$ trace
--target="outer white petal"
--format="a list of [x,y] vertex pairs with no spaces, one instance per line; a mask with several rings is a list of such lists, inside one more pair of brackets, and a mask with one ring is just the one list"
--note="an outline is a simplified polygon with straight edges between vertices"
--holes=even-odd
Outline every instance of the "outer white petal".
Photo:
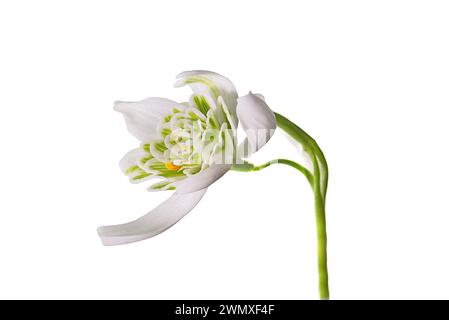
[[[251,92],[245,96],[239,97],[237,107],[237,114],[240,122],[247,136],[245,143],[240,146],[240,149],[245,146],[246,143],[249,143],[249,149],[244,151],[244,156],[248,156],[258,150],[266,144],[272,136],[276,128],[276,122],[274,114],[263,99]],[[238,150],[241,156],[242,150]]]
[[195,207],[205,193],[207,189],[203,189],[195,192],[184,194],[175,194],[147,214],[136,220],[128,223],[117,225],[98,227],[98,233],[104,245],[108,246],[124,244],[143,240],[157,235],[171,227],[176,223]]
[[230,164],[216,164],[198,173],[188,177],[173,184],[176,188],[176,194],[184,194],[192,192],[195,192],[204,188],[206,188],[223,176],[227,172],[230,170],[231,166]]
[[129,132],[141,141],[146,141],[158,138],[157,137],[157,125],[163,117],[172,111],[173,107],[183,110],[185,107],[171,100],[163,98],[148,98],[144,100],[135,102],[127,102],[119,101],[115,102],[114,107],[116,111],[121,112],[124,116]]
[[238,98],[237,90],[229,79],[217,73],[203,70],[195,70],[191,71],[187,71],[180,73],[177,77],[178,79],[174,87],[180,87],[187,84],[191,87],[195,94],[207,94],[217,100],[220,95],[223,98],[233,117],[235,118],[236,114],[235,112]]

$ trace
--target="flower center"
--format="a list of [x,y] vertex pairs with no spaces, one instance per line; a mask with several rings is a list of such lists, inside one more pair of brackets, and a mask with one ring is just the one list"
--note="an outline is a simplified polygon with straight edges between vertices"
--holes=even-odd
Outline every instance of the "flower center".
[[172,162],[167,162],[166,161],[165,166],[168,170],[177,170],[181,169],[181,166],[174,165]]

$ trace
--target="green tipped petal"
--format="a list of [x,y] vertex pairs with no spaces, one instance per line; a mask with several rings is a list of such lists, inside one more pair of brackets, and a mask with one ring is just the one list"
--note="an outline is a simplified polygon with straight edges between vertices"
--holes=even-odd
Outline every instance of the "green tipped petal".
[[211,108],[209,103],[207,102],[206,98],[202,95],[195,95],[194,94],[193,99],[194,104],[202,114],[206,116],[208,112]]
[[209,95],[216,101],[221,96],[224,100],[231,111],[234,115],[237,104],[238,93],[230,80],[220,74],[213,72],[201,70],[195,70],[193,71],[187,71],[182,73],[177,76],[178,80],[175,84],[175,87],[180,87],[188,84],[196,95]]
[[174,190],[177,188],[171,184],[175,181],[173,180],[163,180],[165,181],[158,182],[154,184],[147,188],[148,191],[157,191],[170,190]]

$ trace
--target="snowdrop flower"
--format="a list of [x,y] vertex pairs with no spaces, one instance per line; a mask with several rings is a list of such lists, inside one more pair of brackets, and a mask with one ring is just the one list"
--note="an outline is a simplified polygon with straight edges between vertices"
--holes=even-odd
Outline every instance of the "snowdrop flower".
[[[288,165],[303,174],[314,192],[315,210],[317,234],[317,247],[319,290],[321,299],[329,299],[327,260],[327,240],[325,210],[325,203],[328,179],[328,166],[323,153],[314,139],[292,121],[270,109],[262,96],[250,93],[240,98],[233,84],[226,78],[216,73],[207,71],[190,71],[179,74],[175,87],[189,85],[194,92],[188,102],[179,103],[165,98],[150,98],[136,102],[116,102],[114,108],[124,116],[128,130],[141,142],[139,147],[128,152],[120,162],[120,167],[134,184],[156,178],[160,180],[147,188],[151,191],[173,190],[175,194],[145,215],[129,223],[98,228],[98,232],[104,245],[118,245],[143,240],[154,236],[171,227],[196,206],[206,192],[207,188],[230,170],[249,172],[259,171],[274,164]],[[306,162],[302,165],[289,159],[275,159],[256,167],[244,159],[265,145],[277,127],[285,133],[303,155]],[[239,122],[247,135],[239,145],[236,132]]]
[[[149,187],[149,191],[175,190],[174,194],[168,199],[150,212],[134,221],[128,223],[98,228],[98,232],[104,245],[118,245],[143,240],[154,236],[171,227],[195,207],[205,193],[208,187],[231,169],[232,165],[261,148],[271,137],[276,127],[275,115],[260,96],[251,93],[239,98],[234,85],[224,76],[208,71],[188,71],[179,74],[175,87],[189,85],[194,92],[188,102],[179,103],[165,98],[150,98],[136,102],[115,102],[114,109],[123,114],[129,132],[141,142],[139,147],[128,152],[120,162],[120,168],[134,184],[156,178],[161,179]],[[247,134],[245,141],[238,148],[236,131],[239,121]]]

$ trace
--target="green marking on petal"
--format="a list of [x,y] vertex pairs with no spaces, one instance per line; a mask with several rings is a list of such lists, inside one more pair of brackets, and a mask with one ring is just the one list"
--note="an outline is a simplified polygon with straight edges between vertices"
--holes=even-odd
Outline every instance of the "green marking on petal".
[[202,108],[204,108],[205,109],[204,114],[208,114],[206,113],[210,110],[210,106],[209,104],[204,96],[201,96],[201,100]]
[[208,124],[213,128],[214,128],[218,129],[220,126],[218,120],[214,117],[216,116],[211,115],[208,120]]
[[186,84],[201,83],[207,86],[211,91],[214,94],[215,98],[219,98],[217,97],[220,96],[220,92],[217,86],[211,81],[207,79],[200,77],[191,77],[185,80],[185,82]]
[[150,186],[150,188],[156,190],[161,189],[167,186],[170,182],[164,181],[163,182],[159,182],[154,184]]
[[203,96],[194,96],[194,98],[193,99],[195,104],[199,111],[205,115],[206,116],[208,111],[210,110],[210,106],[205,97]]
[[194,102],[198,108],[201,108],[201,101],[199,96],[194,96],[193,98]]
[[132,166],[127,169],[126,169],[124,173],[127,175],[129,175],[137,172],[141,170],[141,168],[139,166],[135,165],[133,166]]
[[143,157],[140,159],[139,160],[140,164],[143,165],[148,161],[152,159],[153,159],[152,155],[148,155],[148,156]]
[[194,121],[198,120],[199,118],[194,112],[190,111],[188,114],[192,119]]
[[167,169],[164,163],[160,162],[156,162],[158,163],[152,163],[148,166],[149,168],[149,169],[157,171],[165,171],[163,170],[167,171]]
[[163,128],[161,131],[162,136],[164,137],[171,134],[172,132],[173,131],[169,128]]
[[150,176],[152,176],[152,174],[151,173],[147,173],[145,172],[141,174],[133,177],[131,177],[131,181],[138,181],[142,179],[146,178]]
[[159,182],[152,185],[147,189],[156,191],[161,190],[175,190],[175,188],[174,186],[170,186],[171,182],[172,183],[174,182],[170,180],[166,180]]
[[186,176],[185,175],[182,171],[164,170],[166,171],[162,173],[162,171],[157,175],[166,178],[170,178]]
[[154,143],[154,146],[156,150],[162,153],[167,150],[167,147],[166,147],[164,142],[162,141]]

